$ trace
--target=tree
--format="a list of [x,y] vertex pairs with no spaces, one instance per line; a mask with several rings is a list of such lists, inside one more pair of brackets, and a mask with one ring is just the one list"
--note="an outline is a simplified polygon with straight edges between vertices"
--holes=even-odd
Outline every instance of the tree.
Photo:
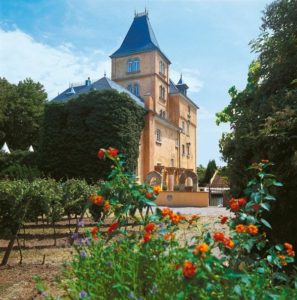
[[4,78],[0,80],[1,93],[0,100],[0,143],[3,144],[5,140],[11,149],[18,149],[27,150],[30,145],[37,147],[38,145],[39,133],[40,125],[42,121],[43,113],[47,95],[42,85],[33,81],[33,80],[29,78],[19,82],[18,85],[11,84]]
[[202,165],[200,164],[196,169],[196,174],[197,172],[199,186],[203,185],[204,184],[204,180],[206,168]]
[[47,174],[50,174],[56,178],[84,178],[90,181],[104,178],[109,172],[110,164],[106,161],[99,161],[97,157],[97,153],[100,148],[116,147],[126,156],[127,160],[126,168],[134,172],[136,168],[139,151],[139,145],[140,135],[144,125],[144,118],[145,110],[134,102],[127,94],[109,90],[105,91],[94,91],[80,96],[63,104],[51,103],[46,106],[43,129],[41,137],[40,158],[40,165]]
[[204,185],[205,183],[205,185],[210,183],[210,181],[214,174],[217,169],[217,166],[215,160],[210,160],[208,163],[207,168],[206,166],[205,174],[203,182]]
[[273,225],[272,238],[282,242],[289,240],[297,246],[297,223],[295,214],[297,207],[296,197],[297,191],[296,179],[297,173],[297,59],[297,2],[292,0],[278,0],[269,5],[264,13],[260,36],[251,43],[253,51],[258,52],[258,59],[251,64],[249,69],[247,87],[239,93],[234,86],[229,91],[231,102],[222,112],[217,114],[217,122],[230,122],[232,131],[228,134],[224,134],[220,142],[221,151],[225,160],[228,164],[228,170],[233,196],[239,196],[248,175],[246,169],[252,162],[267,159],[275,163],[274,171],[278,179],[284,183],[284,187],[278,194],[279,199],[274,205],[270,219]]

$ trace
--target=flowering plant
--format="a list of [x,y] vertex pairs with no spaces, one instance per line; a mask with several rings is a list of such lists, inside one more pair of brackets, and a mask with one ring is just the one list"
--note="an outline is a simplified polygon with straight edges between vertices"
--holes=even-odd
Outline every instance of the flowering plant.
[[[105,190],[101,195],[108,198],[115,213],[115,219],[106,232],[97,226],[77,248],[77,254],[65,272],[62,283],[66,291],[65,299],[179,299],[293,299],[297,297],[297,278],[293,275],[289,276],[283,269],[294,260],[295,253],[292,245],[287,242],[281,245],[270,245],[265,234],[265,229],[271,225],[262,217],[262,211],[270,209],[269,201],[276,201],[270,189],[282,185],[270,174],[264,171],[273,164],[262,162],[252,167],[258,171],[257,177],[249,182],[243,198],[230,200],[231,217],[219,216],[213,232],[203,231],[199,216],[182,216],[169,208],[157,209],[141,219],[140,226],[135,230],[122,230],[122,222],[127,220],[127,213],[134,217],[133,210],[138,210],[140,214],[145,205],[150,209],[151,201],[143,198],[146,193],[154,193],[153,189],[146,186],[146,192],[139,190],[144,187],[137,184],[123,173],[118,158],[105,150],[99,156],[114,159],[118,166],[112,171],[111,181],[115,190],[108,186],[109,195]],[[127,196],[121,198],[118,193],[124,189],[129,190],[121,193]],[[192,234],[183,236],[182,231]]]

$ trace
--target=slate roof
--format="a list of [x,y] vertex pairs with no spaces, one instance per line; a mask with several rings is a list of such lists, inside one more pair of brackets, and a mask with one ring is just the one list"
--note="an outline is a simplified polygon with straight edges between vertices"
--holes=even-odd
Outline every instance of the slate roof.
[[121,45],[119,49],[113,53],[110,57],[113,58],[120,57],[128,55],[135,53],[147,52],[156,50],[160,52],[169,63],[171,62],[166,56],[160,49],[159,45],[156,38],[149,20],[148,13],[143,13],[141,14],[136,14],[128,32]]
[[87,93],[94,90],[108,90],[112,89],[117,91],[120,93],[124,92],[125,93],[129,95],[137,104],[143,107],[144,107],[144,103],[142,99],[136,96],[129,91],[125,88],[110,79],[105,76],[91,84],[90,80],[88,86],[87,84],[87,80],[85,85],[75,86],[70,87],[57,96],[51,101],[56,102],[66,102],[71,99],[83,93]]

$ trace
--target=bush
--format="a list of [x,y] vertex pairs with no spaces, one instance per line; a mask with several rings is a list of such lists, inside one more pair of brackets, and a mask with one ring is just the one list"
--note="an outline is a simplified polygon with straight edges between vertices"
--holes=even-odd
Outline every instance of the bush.
[[44,122],[41,138],[40,155],[41,165],[45,173],[57,179],[74,178],[84,178],[89,182],[93,182],[107,177],[111,164],[107,161],[97,161],[96,156],[97,150],[111,145],[121,150],[126,156],[126,169],[131,171],[135,170],[139,153],[139,143],[140,137],[144,124],[144,118],[145,110],[138,105],[125,93],[120,94],[115,91],[94,91],[87,94],[83,94],[78,97],[63,104],[51,103],[46,106]]

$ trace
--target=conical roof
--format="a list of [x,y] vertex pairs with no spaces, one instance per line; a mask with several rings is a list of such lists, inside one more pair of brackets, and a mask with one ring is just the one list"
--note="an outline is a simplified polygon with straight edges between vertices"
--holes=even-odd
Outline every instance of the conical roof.
[[6,142],[5,142],[1,149],[2,152],[9,154],[11,153]]
[[159,45],[156,38],[149,20],[148,14],[146,13],[136,14],[131,26],[122,44],[118,50],[113,53],[110,57],[112,58],[126,56],[135,53],[147,52],[157,50],[170,62],[169,60],[160,49]]

